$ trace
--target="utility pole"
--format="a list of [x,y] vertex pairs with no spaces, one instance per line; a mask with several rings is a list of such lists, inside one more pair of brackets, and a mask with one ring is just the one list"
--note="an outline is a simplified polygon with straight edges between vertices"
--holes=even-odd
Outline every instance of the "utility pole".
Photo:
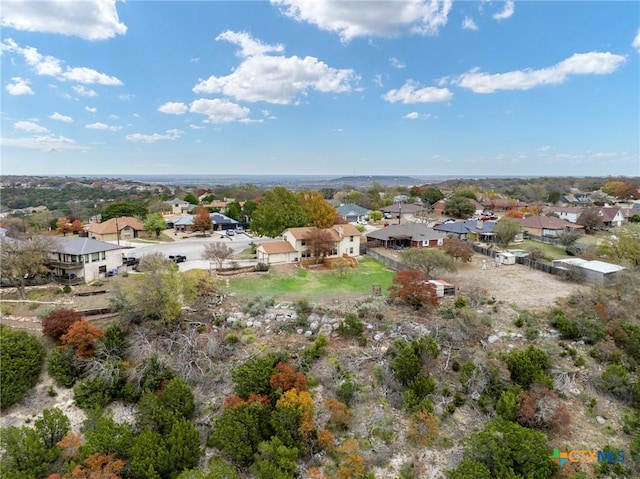
[[401,223],[401,217],[402,211],[401,204],[399,204],[398,222],[398,225],[402,224]]
[[118,223],[118,217],[116,217],[115,220],[116,225],[116,229],[117,245],[120,246],[119,226]]

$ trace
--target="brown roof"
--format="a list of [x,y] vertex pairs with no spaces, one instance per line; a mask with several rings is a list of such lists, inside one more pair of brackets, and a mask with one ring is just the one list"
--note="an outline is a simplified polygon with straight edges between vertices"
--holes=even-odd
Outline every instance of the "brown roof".
[[264,250],[268,254],[274,254],[289,253],[296,252],[295,248],[288,242],[284,241],[277,241],[276,242],[262,243],[259,247]]
[[552,229],[558,230],[570,228],[575,229],[579,229],[583,227],[556,217],[550,216],[531,216],[519,220],[523,228]]
[[422,206],[411,204],[395,204],[379,209],[383,212],[394,213],[402,213],[409,214],[418,212],[424,210],[424,207]]
[[144,225],[137,219],[133,217],[121,217],[117,218],[112,218],[106,221],[99,223],[93,223],[88,226],[87,231],[100,235],[107,234],[116,233],[116,228],[121,231],[123,229],[127,226],[135,230],[141,231],[145,231]]
[[[323,229],[330,233],[334,241],[340,241],[341,237],[352,236],[360,236],[361,234],[359,230],[352,224],[342,224],[340,225],[334,225],[333,227]],[[316,229],[313,227],[297,227],[287,229],[296,239],[305,240],[310,238],[312,233]],[[340,231],[342,231],[342,235],[340,235]]]

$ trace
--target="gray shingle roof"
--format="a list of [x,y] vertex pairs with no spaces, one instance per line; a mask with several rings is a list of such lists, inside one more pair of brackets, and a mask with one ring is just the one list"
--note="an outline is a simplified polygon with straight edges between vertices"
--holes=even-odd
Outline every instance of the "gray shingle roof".
[[89,238],[66,238],[56,238],[56,240],[59,244],[59,246],[54,253],[63,253],[77,255],[89,254],[106,251],[121,249],[118,245]]

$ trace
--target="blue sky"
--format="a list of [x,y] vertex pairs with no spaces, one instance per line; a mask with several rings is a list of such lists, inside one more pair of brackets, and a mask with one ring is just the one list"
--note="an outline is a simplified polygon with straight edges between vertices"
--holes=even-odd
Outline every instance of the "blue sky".
[[635,1],[462,1],[436,0],[378,1],[277,0],[254,2],[233,1],[26,1],[2,0],[1,21],[1,174],[252,174],[553,176],[640,175],[640,4]]

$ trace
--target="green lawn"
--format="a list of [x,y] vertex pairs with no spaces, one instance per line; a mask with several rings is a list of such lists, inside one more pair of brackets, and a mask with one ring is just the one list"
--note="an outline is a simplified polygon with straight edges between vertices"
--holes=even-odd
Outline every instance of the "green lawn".
[[537,248],[543,251],[546,258],[551,260],[565,258],[568,256],[565,251],[565,248],[552,245],[536,241],[530,240],[526,240],[520,245],[522,249],[529,250],[533,248]]
[[395,275],[394,271],[388,269],[380,263],[369,258],[360,260],[358,269],[349,269],[342,277],[338,272],[322,270],[307,270],[301,268],[290,274],[280,274],[271,272],[267,274],[256,274],[231,279],[229,289],[225,288],[225,292],[234,293],[239,296],[250,297],[257,295],[270,296],[279,301],[294,301],[300,299],[305,299],[309,301],[324,300],[335,297],[356,296],[371,294],[373,284],[379,284],[384,295]]

